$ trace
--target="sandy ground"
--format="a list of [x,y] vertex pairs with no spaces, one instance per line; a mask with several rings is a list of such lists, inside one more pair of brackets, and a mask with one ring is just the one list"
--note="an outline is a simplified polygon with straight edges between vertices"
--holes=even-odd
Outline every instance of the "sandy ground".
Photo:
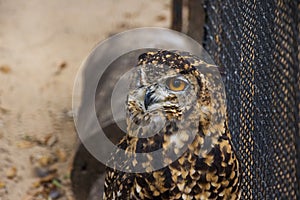
[[[46,189],[40,185],[48,180],[41,181],[41,173],[34,173],[39,169],[57,169],[60,183],[50,182],[62,190],[63,195],[62,199],[72,199],[69,185],[69,173],[71,168],[72,158],[76,148],[77,138],[72,119],[72,90],[74,79],[82,61],[97,43],[115,33],[131,28],[148,26],[169,27],[170,21],[170,0],[154,0],[150,1],[142,0],[74,0],[70,1],[64,0],[26,0],[0,0],[0,200],[32,199],[37,190]],[[46,196],[39,199],[47,199]]]

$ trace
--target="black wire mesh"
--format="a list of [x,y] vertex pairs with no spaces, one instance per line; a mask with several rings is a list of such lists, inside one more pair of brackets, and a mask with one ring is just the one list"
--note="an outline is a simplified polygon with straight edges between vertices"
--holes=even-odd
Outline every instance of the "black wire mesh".
[[224,79],[227,94],[229,123],[229,128],[233,135],[233,140],[239,155],[242,166],[242,199],[300,199],[300,119],[299,115],[300,105],[300,70],[299,64],[300,56],[299,52],[300,48],[300,1],[290,1],[278,0],[274,1],[254,0],[249,1],[219,0],[207,0],[205,4],[206,18],[204,45],[219,66],[223,69],[225,74]]

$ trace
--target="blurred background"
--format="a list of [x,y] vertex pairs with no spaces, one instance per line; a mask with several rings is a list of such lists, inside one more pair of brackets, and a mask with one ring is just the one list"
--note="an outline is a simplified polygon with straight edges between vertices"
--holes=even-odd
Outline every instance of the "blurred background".
[[151,2],[144,0],[75,0],[69,1],[53,0],[49,1],[31,0],[26,1],[16,0],[0,0],[0,152],[0,200],[61,199],[73,199],[70,185],[70,171],[72,167],[72,162],[78,143],[72,117],[72,87],[77,72],[83,60],[98,42],[116,33],[132,28],[149,26],[164,27],[170,27],[171,21],[171,0],[152,0]]
[[[300,145],[299,118],[300,102],[299,33],[300,27],[299,18],[300,3],[296,1],[249,1],[217,0],[213,1],[191,0],[71,0],[53,0],[49,1],[33,0],[0,0],[0,200],[24,200],[49,199],[71,200],[75,198],[71,190],[72,186],[77,196],[86,197],[91,187],[91,179],[96,171],[95,163],[84,149],[80,147],[74,127],[72,105],[72,92],[74,80],[82,62],[86,58],[97,43],[117,33],[133,28],[149,26],[171,28],[185,33],[202,43],[212,58],[224,73],[224,83],[226,87],[229,125],[233,137],[232,141],[241,157],[243,175],[242,184],[242,199],[299,199],[300,195]],[[205,33],[203,37],[203,25],[205,19]]]

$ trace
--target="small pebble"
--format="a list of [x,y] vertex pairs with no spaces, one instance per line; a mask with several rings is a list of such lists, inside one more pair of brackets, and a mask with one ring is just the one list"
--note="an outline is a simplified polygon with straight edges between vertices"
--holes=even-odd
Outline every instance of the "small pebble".
[[52,173],[51,172],[48,168],[43,167],[35,167],[34,170],[35,175],[38,177],[42,178],[47,176]]
[[50,191],[49,196],[51,199],[59,199],[57,198],[61,197],[61,195],[62,195],[60,191],[56,189],[54,189]]
[[59,65],[59,69],[53,74],[58,75],[63,71],[61,70],[63,70],[67,67],[67,63],[64,61],[60,64]]
[[67,67],[67,64],[64,60],[59,66],[59,67],[61,70]]
[[46,167],[50,165],[54,162],[54,158],[52,156],[48,155],[44,155],[38,159],[38,162],[40,166],[45,167]]
[[9,168],[6,172],[6,177],[10,179],[12,179],[17,175],[17,171],[16,167],[13,167]]

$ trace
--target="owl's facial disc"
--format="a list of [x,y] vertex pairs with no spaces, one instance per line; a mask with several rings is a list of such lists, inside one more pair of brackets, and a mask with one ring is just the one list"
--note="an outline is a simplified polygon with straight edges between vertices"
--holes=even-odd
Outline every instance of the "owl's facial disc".
[[137,125],[148,124],[150,123],[148,119],[158,116],[168,121],[173,121],[182,120],[182,116],[194,105],[196,100],[197,81],[192,73],[184,73],[168,64],[145,63],[138,66],[137,67],[133,74],[134,78],[131,87],[131,91],[128,96],[127,103],[127,113],[131,121],[136,122]]

